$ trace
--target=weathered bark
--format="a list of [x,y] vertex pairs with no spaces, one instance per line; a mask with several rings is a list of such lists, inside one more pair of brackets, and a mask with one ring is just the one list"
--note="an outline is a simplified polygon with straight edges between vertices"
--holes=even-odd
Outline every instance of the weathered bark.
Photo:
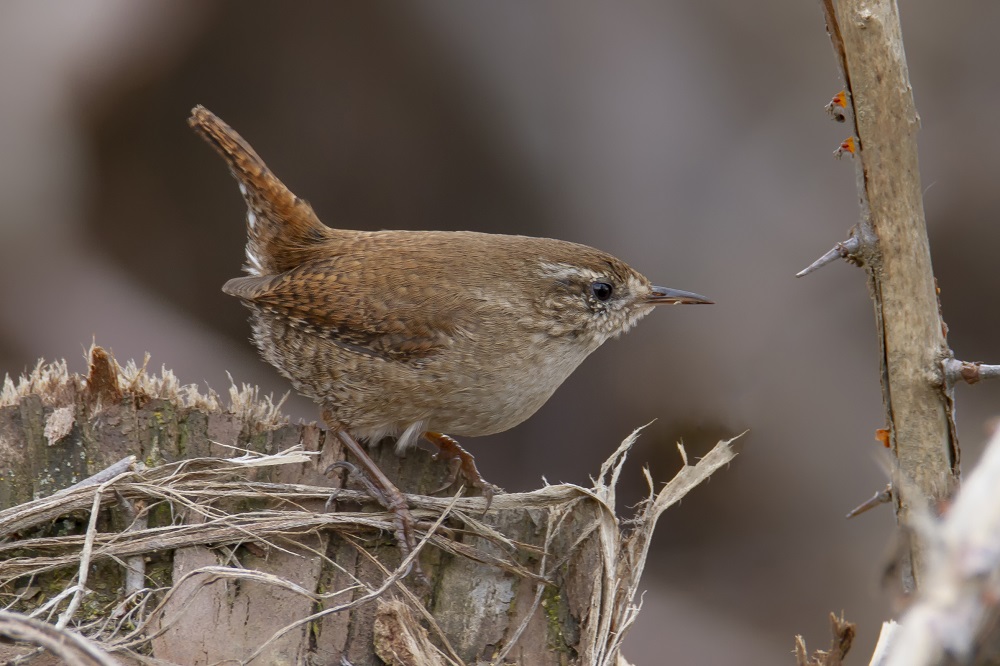
[[[434,498],[418,494],[440,486],[447,471],[422,450],[398,459],[389,447],[376,448],[373,458],[394,482],[418,493],[407,497],[427,539],[419,555],[429,586],[403,574],[389,516],[349,482],[330,511],[323,509],[333,483],[320,472],[343,454],[336,440],[314,425],[284,424],[270,405],[234,394],[234,407],[222,410],[215,396],[201,396],[167,379],[122,370],[98,348],[94,350],[88,379],[67,375],[64,366],[39,370],[18,389],[8,383],[0,403],[0,454],[4,475],[0,490],[0,590],[22,596],[12,610],[29,613],[78,581],[77,571],[88,570],[87,592],[74,613],[61,601],[55,614],[126,662],[139,653],[178,664],[251,663],[453,664],[502,661],[523,664],[618,664],[621,640],[638,611],[632,603],[657,515],[734,455],[723,445],[695,466],[688,466],[639,512],[637,527],[624,536],[614,515],[614,482],[632,438],[610,459],[594,489],[553,485],[531,493],[498,495],[485,516],[483,498]],[[144,468],[51,495],[130,454],[146,464]],[[133,597],[125,604],[127,566],[143,566],[147,590],[129,590]],[[126,523],[128,513],[148,518],[148,528]],[[239,457],[243,449],[261,454]]]
[[[892,475],[898,524],[909,529],[914,523],[912,511],[923,512],[952,496],[959,477],[959,455],[950,390],[941,363],[951,356],[940,314],[925,224],[915,136],[920,128],[908,76],[896,0],[823,0],[828,29],[847,87],[848,107],[844,118],[854,125],[856,159],[862,219],[851,235],[860,242],[850,257],[867,268],[881,351],[882,388],[888,439],[897,462]],[[927,547],[918,533],[910,532],[909,553],[903,565],[903,583],[908,592],[920,587]]]

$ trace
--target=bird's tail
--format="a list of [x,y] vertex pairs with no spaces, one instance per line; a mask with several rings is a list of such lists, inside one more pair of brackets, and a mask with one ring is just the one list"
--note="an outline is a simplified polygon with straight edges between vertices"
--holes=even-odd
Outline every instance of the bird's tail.
[[267,275],[283,272],[299,264],[310,246],[327,239],[333,231],[321,223],[309,203],[296,196],[273,174],[249,144],[234,130],[209,110],[200,105],[193,108],[188,123],[199,134],[224,158],[237,182],[248,207],[247,220],[246,272],[252,275]]

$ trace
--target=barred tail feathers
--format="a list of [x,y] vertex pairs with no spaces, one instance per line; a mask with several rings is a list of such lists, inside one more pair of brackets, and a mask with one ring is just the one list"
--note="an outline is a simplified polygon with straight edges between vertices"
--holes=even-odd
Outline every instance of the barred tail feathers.
[[187,123],[223,157],[236,180],[247,205],[247,242],[245,271],[251,275],[266,275],[280,273],[300,263],[303,249],[325,239],[330,231],[317,217],[309,204],[296,196],[273,174],[252,147],[234,130],[209,110],[200,105],[193,109]]

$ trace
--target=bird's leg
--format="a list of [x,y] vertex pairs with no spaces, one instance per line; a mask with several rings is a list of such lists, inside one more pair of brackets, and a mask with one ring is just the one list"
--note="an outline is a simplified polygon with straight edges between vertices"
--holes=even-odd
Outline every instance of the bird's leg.
[[[346,430],[337,427],[328,421],[335,431],[338,438],[352,455],[356,458],[361,471],[366,478],[364,484],[374,497],[385,509],[393,514],[394,535],[401,552],[401,558],[405,559],[416,547],[414,532],[414,521],[404,496],[401,492],[372,460],[364,449]],[[415,569],[419,577],[423,577],[418,563],[414,561]],[[336,467],[339,463],[335,463],[326,470]]]
[[497,487],[483,479],[475,464],[475,460],[473,456],[461,447],[455,439],[443,433],[428,431],[423,434],[424,438],[439,448],[434,456],[434,460],[445,460],[449,464],[450,472],[447,482],[440,488],[432,492],[439,492],[448,488],[458,479],[459,473],[470,487],[480,489],[486,501],[486,508],[484,512],[488,511]]

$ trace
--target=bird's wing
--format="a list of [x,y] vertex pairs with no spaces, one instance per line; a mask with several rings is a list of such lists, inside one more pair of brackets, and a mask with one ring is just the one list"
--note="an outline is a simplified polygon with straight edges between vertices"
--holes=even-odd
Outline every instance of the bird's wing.
[[342,256],[326,260],[311,262],[277,275],[233,278],[224,285],[223,291],[287,321],[298,328],[357,352],[401,362],[413,363],[428,359],[460,336],[470,336],[475,325],[468,317],[469,306],[461,307],[463,296],[452,289],[440,289],[431,284],[415,284],[409,279],[406,284],[394,284],[378,277],[378,266],[367,266]]

